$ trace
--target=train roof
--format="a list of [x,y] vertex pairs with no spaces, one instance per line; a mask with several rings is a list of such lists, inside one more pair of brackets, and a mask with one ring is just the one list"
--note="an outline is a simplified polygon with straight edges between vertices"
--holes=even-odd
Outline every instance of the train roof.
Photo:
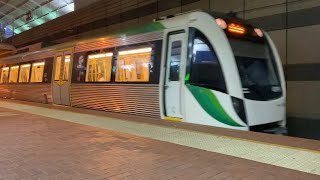
[[80,39],[51,46],[43,48],[37,51],[29,52],[18,54],[0,59],[0,61],[4,61],[16,58],[23,57],[36,54],[39,53],[51,51],[64,49],[76,46],[76,45],[90,42],[95,41],[101,39],[107,40],[108,39],[116,38],[120,38],[123,36],[130,36],[139,34],[144,33],[159,31],[161,31],[165,29],[165,27],[159,22],[154,22],[143,25],[136,26],[121,30],[116,31],[110,33],[110,32],[98,34],[94,36],[86,37]]
[[[0,59],[0,61],[8,61],[8,60],[27,56],[45,52],[64,49],[76,46],[76,45],[90,42],[102,39],[106,40],[108,39],[117,38],[121,38],[121,36],[130,36],[139,34],[144,33],[159,31],[163,31],[166,27],[159,21],[162,20],[169,19],[178,16],[189,14],[193,12],[204,12],[206,11],[195,10],[194,11],[182,13],[175,15],[171,15],[163,17],[157,19],[156,18],[154,22],[143,25],[140,25],[112,32],[101,33],[93,36],[87,37],[80,39],[55,45],[43,48],[37,51],[29,52],[18,54]],[[237,17],[236,17],[235,13],[230,13],[210,12],[206,12],[209,14],[213,17],[216,18],[231,19],[235,20],[239,22],[245,22],[245,21]]]

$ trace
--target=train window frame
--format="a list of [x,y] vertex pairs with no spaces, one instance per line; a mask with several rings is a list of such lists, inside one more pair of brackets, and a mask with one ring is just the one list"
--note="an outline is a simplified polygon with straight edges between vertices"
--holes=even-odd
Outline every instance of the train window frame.
[[[159,57],[159,50],[161,56],[162,41],[158,40],[155,41],[151,41],[142,43],[132,44],[124,46],[120,46],[116,48],[114,53],[113,76],[113,82],[117,84],[154,84],[160,81],[156,79],[155,76],[159,76],[159,72],[158,74],[156,69],[161,67],[158,67],[155,61],[155,58]],[[137,49],[143,49],[145,48],[151,48],[150,54],[149,67],[148,81],[118,81],[117,78],[117,74],[118,66],[117,68],[119,57],[119,52],[124,51],[129,51]],[[161,42],[160,44],[158,43]],[[159,48],[160,45],[160,50]]]
[[[10,84],[14,84],[18,83],[19,76],[20,72],[20,66],[18,65],[12,65],[11,67],[10,65],[9,75],[9,79],[8,83]],[[16,76],[15,81],[11,82],[10,83],[11,79],[11,76],[13,72],[13,68],[16,69],[18,69],[17,72],[18,70],[17,74],[17,78]]]
[[[62,72],[63,70],[62,71],[61,66],[63,59],[63,55],[59,55],[58,57],[57,55],[54,59],[54,64],[53,73],[54,71],[53,81],[60,81],[62,73],[64,72]],[[59,67],[57,64],[58,60],[57,62],[58,58],[60,58]]]
[[[104,51],[100,51],[97,53],[96,51],[92,51],[95,53],[91,53],[87,54],[86,61],[86,69],[84,82],[87,83],[108,83],[112,82],[113,78],[112,77],[113,72],[111,71],[113,71],[113,67],[114,55],[115,55],[113,50],[106,50]],[[107,55],[104,57],[111,57],[110,62],[110,73],[109,77],[110,76],[109,80],[101,81],[88,81],[89,65],[90,56],[98,56],[100,55]]]
[[[172,41],[171,46],[170,60],[169,67],[169,81],[180,81],[181,64],[182,48],[182,40],[179,39],[179,40]],[[176,48],[180,49],[178,51],[179,60],[178,63],[178,67],[176,71],[174,71],[173,67],[173,63],[174,64],[172,60],[173,60],[173,56],[176,56],[176,54],[174,54],[174,49],[178,49]]]
[[[25,84],[30,82],[31,76],[31,69],[32,65],[31,64],[33,63],[23,63],[25,64],[21,64],[20,66],[18,82],[19,83]],[[28,78],[27,82],[21,82],[21,78],[22,70],[24,67],[29,67],[28,72],[29,70],[28,77]]]
[[[186,83],[195,86],[197,86],[206,88],[225,93],[228,93],[228,91],[225,76],[222,69],[221,62],[216,52],[217,52],[214,48],[205,34],[199,30],[195,28],[189,28],[189,46],[188,51],[187,70],[185,79]],[[196,37],[201,37],[203,41],[207,46],[212,54],[216,59],[217,68],[218,72],[214,72],[213,74],[215,75],[219,75],[221,79],[220,85],[218,86],[207,83],[203,83],[193,82],[193,76],[194,72],[193,71],[195,67],[194,68],[195,60],[195,56],[193,52],[194,50],[194,42]]]
[[[1,77],[0,81],[0,84],[8,84],[9,82],[10,67],[6,66],[8,67],[2,67],[1,70],[1,74],[0,79]],[[8,70],[7,76],[7,80],[5,83],[3,80],[3,69],[4,69]]]
[[[40,60],[42,61],[35,61],[31,63],[31,69],[30,73],[31,73],[29,82],[32,83],[43,83],[45,70],[46,62],[45,60]],[[43,68],[42,72],[43,70],[42,75],[42,81],[36,82],[32,81],[33,69],[33,67],[36,65],[34,64],[39,64],[43,66]]]
[[[64,81],[69,81],[71,77],[70,74],[72,73],[70,68],[71,66],[71,62],[73,57],[72,52],[70,55],[69,53],[64,55],[63,56],[63,63],[64,63],[62,71],[61,80]],[[66,69],[66,63],[68,67]]]

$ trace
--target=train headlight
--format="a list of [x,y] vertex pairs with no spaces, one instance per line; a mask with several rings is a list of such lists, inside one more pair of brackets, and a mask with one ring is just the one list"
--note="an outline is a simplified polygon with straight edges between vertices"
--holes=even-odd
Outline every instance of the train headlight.
[[216,20],[217,25],[221,27],[222,29],[226,29],[227,27],[227,23],[225,22],[226,21],[220,18],[219,18],[217,19]]
[[247,124],[247,121],[245,109],[244,105],[243,100],[238,98],[232,97],[232,103],[235,110],[238,115],[243,122]]
[[254,30],[256,34],[260,37],[263,37],[263,31],[261,29],[257,28],[254,29]]

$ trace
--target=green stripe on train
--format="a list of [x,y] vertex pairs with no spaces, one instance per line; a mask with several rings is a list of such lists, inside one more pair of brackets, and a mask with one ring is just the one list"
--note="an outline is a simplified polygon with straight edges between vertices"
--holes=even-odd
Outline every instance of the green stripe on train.
[[244,127],[236,122],[233,118],[231,118],[223,108],[222,106],[215,95],[211,91],[211,90],[204,88],[190,85],[186,85],[187,87],[198,102],[205,111],[212,117],[221,123],[236,127]]

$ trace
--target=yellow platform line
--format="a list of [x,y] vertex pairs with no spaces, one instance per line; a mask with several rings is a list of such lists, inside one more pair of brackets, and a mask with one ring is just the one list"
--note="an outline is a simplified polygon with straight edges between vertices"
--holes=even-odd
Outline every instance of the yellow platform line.
[[25,105],[7,102],[0,102],[0,107],[7,108],[20,111],[57,119],[106,129],[135,135],[153,139],[177,144],[204,150],[259,162],[309,173],[320,175],[320,152],[299,148],[255,141],[247,140],[231,137],[211,134],[170,127],[166,127],[144,123],[135,122],[99,116],[85,114],[81,114],[72,112]]
[[182,120],[182,118],[172,117],[164,117],[165,120],[174,121],[176,121],[181,122]]

